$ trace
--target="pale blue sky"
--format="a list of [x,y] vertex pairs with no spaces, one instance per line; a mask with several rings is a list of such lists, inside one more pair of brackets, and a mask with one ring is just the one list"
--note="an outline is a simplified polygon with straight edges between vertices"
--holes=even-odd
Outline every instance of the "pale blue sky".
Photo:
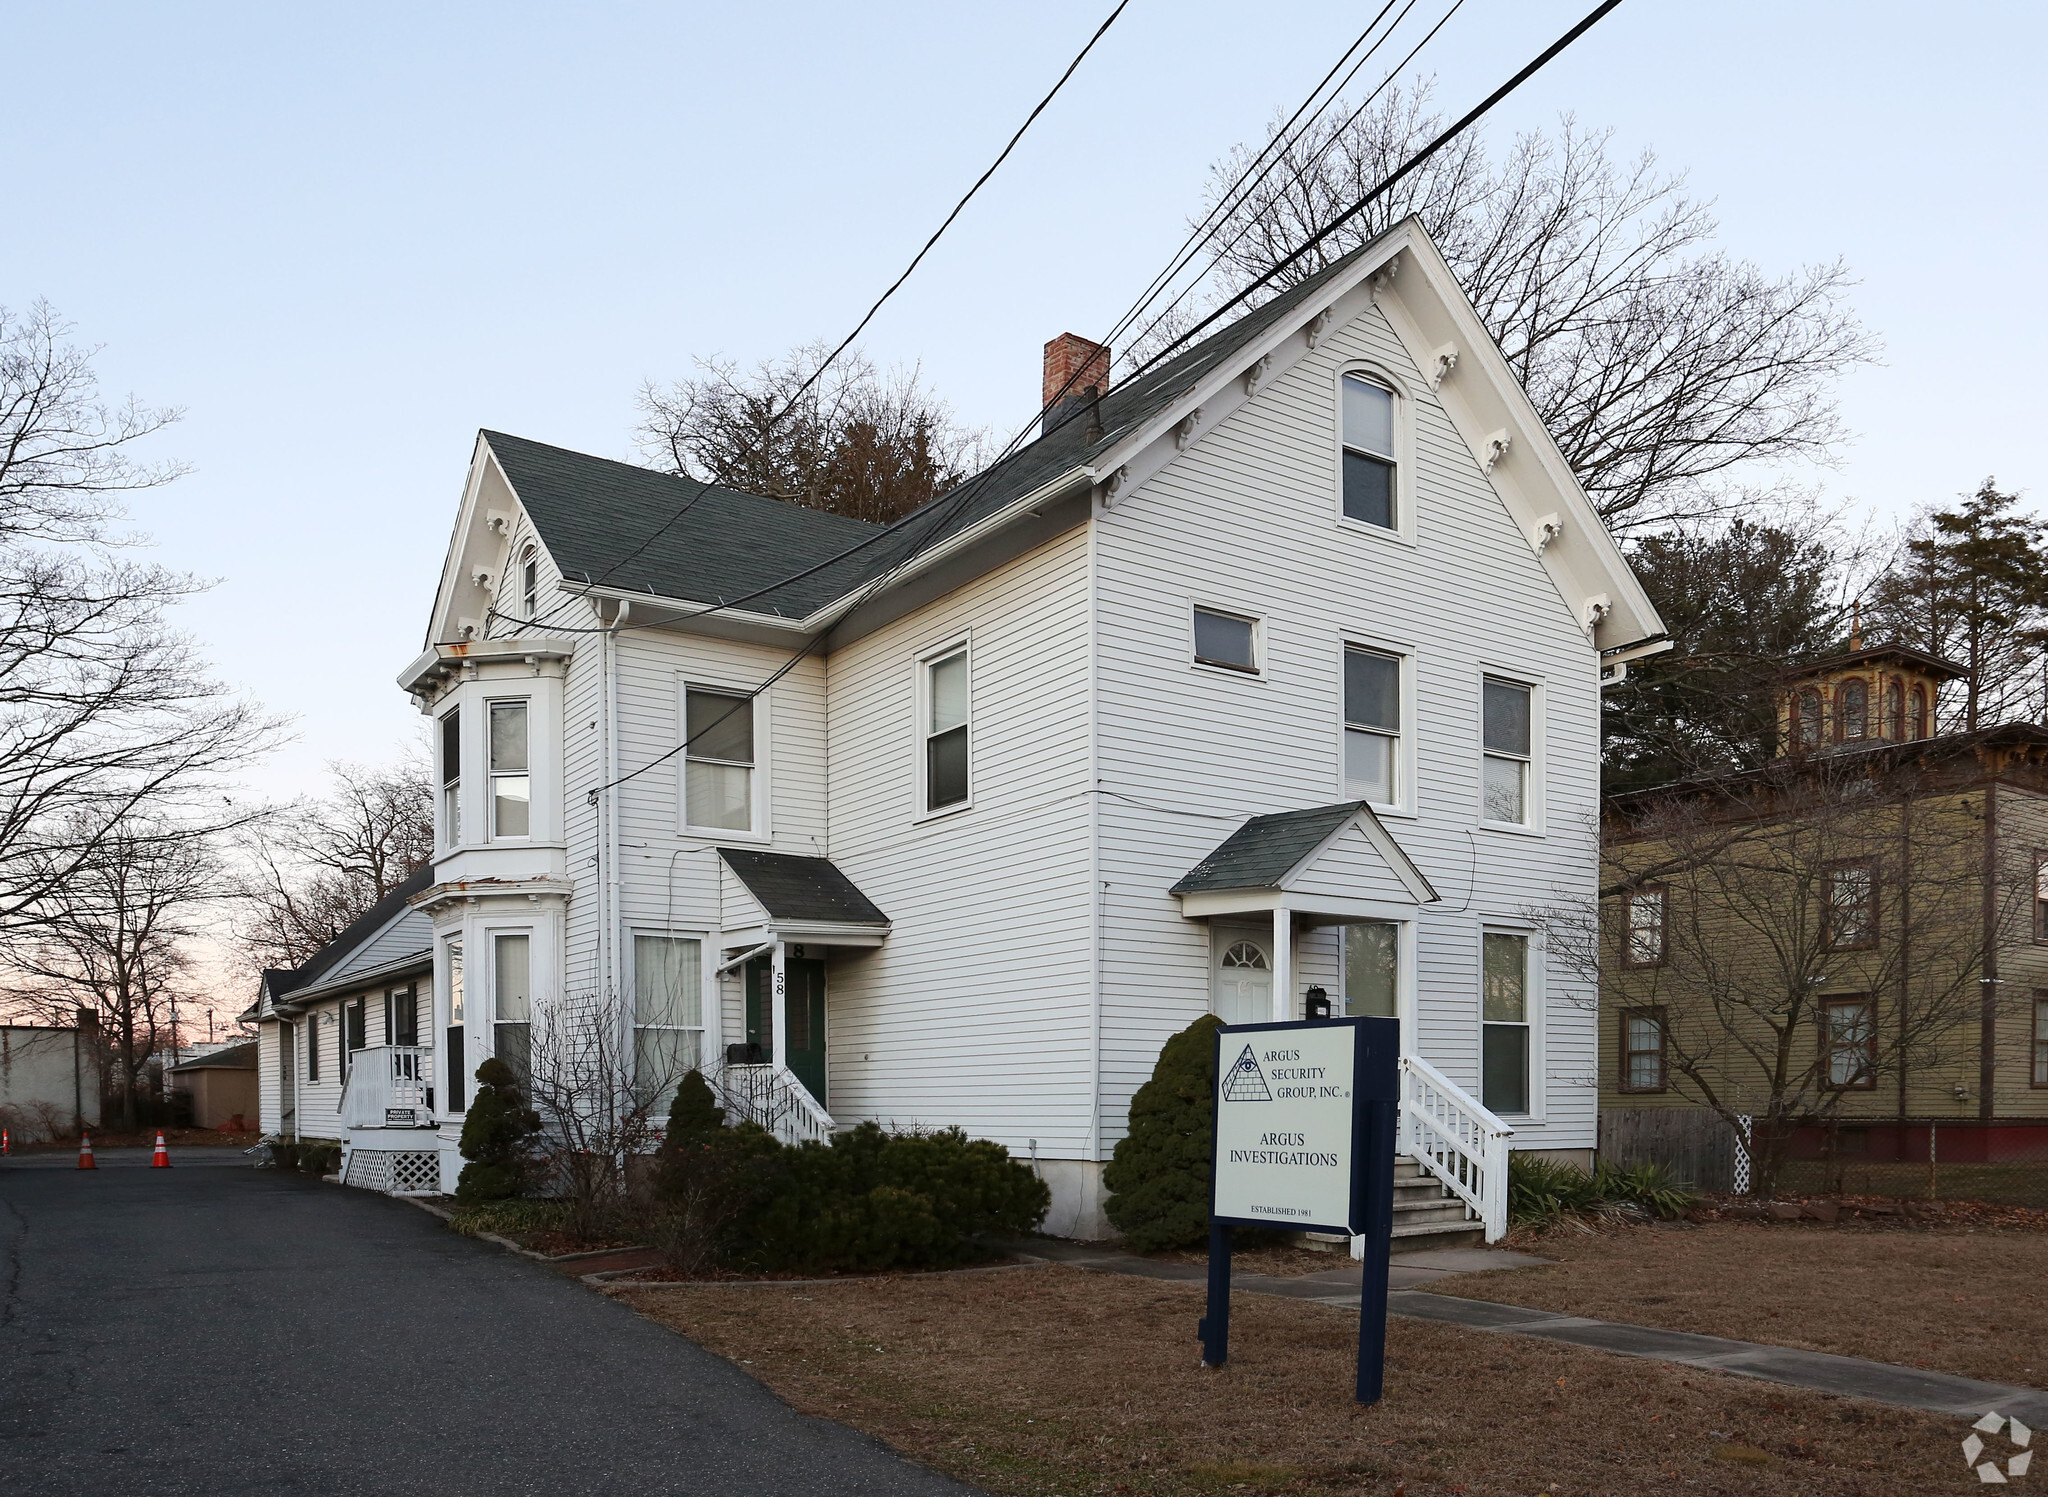
[[[257,777],[272,794],[317,787],[325,758],[383,758],[417,723],[392,677],[417,650],[475,428],[485,424],[606,455],[627,456],[635,387],[712,352],[749,360],[845,329],[943,214],[1107,11],[1108,0],[1023,6],[359,5],[341,8],[188,4],[9,7],[0,303],[46,296],[98,343],[107,385],[190,410],[156,448],[197,471],[136,507],[165,561],[223,579],[184,616],[224,675],[298,720],[298,735]],[[1843,255],[1862,278],[1855,305],[1887,344],[1886,364],[1847,383],[1844,413],[1860,437],[1827,489],[1889,513],[1998,477],[2038,487],[2043,301],[2035,282],[2048,221],[2039,162],[2048,111],[2036,74],[2048,23],[2035,6],[1629,2],[1496,115],[1495,136],[1569,110],[1682,168],[1718,206],[1726,247],[1776,270]],[[880,362],[915,362],[964,417],[1006,431],[1034,410],[1043,340],[1110,323],[1178,242],[1211,162],[1305,92],[1370,13],[1356,4],[1138,1],[865,341]],[[1451,111],[1479,98],[1579,16],[1588,0],[1470,0],[1424,56]]]

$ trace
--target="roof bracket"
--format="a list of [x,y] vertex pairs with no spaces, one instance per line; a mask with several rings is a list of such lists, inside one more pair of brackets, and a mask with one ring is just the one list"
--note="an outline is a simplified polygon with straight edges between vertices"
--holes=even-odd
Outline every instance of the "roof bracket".
[[1398,273],[1401,255],[1397,252],[1371,274],[1371,280],[1375,301],[1380,292],[1390,287]]
[[1333,308],[1325,307],[1306,326],[1304,331],[1308,348],[1314,350],[1334,318]]
[[1555,542],[1563,533],[1563,524],[1557,513],[1550,513],[1538,518],[1534,524],[1531,542],[1535,554],[1540,557],[1551,543]]
[[1459,351],[1454,343],[1446,343],[1434,350],[1430,380],[1430,387],[1433,392],[1439,390],[1444,380],[1456,366],[1459,356]]
[[1109,508],[1121,494],[1129,479],[1129,465],[1120,465],[1106,476],[1102,481],[1103,502],[1105,509]]
[[1499,461],[1508,453],[1512,440],[1511,436],[1504,428],[1491,433],[1483,442],[1482,469],[1484,475],[1490,477]]
[[1244,386],[1247,397],[1255,396],[1260,386],[1266,379],[1272,368],[1273,358],[1270,353],[1259,358],[1244,374]]
[[1197,407],[1180,421],[1175,428],[1176,451],[1184,452],[1191,445],[1200,426],[1203,412],[1201,408]]

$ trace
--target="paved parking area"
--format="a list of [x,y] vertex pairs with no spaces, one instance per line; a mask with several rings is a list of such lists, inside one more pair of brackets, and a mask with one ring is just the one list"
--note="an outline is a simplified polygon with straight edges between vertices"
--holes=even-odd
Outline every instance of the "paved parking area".
[[800,1416],[734,1367],[605,1297],[492,1246],[460,1238],[408,1203],[252,1167],[239,1154],[184,1152],[169,1172],[120,1154],[91,1172],[34,1157],[0,1160],[0,1491],[51,1497],[126,1491],[172,1494],[610,1494],[735,1492],[754,1497],[963,1497],[969,1490],[842,1426]]

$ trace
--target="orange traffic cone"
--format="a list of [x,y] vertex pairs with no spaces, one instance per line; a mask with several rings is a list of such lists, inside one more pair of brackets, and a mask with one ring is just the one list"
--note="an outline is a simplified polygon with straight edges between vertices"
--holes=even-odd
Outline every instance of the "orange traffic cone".
[[155,1148],[150,1168],[171,1168],[163,1131],[159,1130],[156,1136]]
[[77,1168],[82,1170],[87,1169],[97,1169],[89,1133],[81,1132],[81,1148]]
[[8,1130],[0,1127],[0,1157],[11,1155],[11,1138]]

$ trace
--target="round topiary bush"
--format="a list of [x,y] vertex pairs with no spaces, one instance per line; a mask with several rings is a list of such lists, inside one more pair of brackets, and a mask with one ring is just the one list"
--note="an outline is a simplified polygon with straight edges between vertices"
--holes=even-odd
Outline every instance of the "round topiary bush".
[[526,1189],[531,1168],[532,1142],[540,1127],[539,1116],[527,1105],[515,1071],[501,1059],[492,1056],[480,1065],[475,1073],[479,1086],[467,1112],[460,1140],[460,1152],[468,1162],[459,1176],[456,1199],[464,1205],[516,1197]]
[[1222,1020],[1206,1014],[1166,1042],[1150,1080],[1132,1097],[1127,1134],[1117,1145],[1103,1182],[1111,1193],[1105,1203],[1105,1213],[1134,1251],[1149,1252],[1192,1245],[1206,1241],[1211,1188],[1216,1031]]

